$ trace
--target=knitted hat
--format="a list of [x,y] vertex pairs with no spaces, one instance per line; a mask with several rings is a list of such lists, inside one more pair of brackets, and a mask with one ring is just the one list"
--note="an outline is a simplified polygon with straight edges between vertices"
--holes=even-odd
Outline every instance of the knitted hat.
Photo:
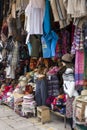
[[68,53],[67,53],[62,56],[62,60],[63,62],[67,62],[71,63],[73,58],[73,55]]

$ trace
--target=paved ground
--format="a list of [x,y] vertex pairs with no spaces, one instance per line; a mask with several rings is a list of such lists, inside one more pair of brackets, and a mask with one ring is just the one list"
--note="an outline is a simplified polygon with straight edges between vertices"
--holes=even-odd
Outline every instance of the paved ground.
[[63,118],[58,117],[53,115],[51,115],[51,122],[43,124],[40,123],[42,122],[38,122],[37,118],[28,118],[28,119],[21,117],[14,112],[13,110],[6,106],[0,105],[0,130],[64,130],[70,130],[70,128],[67,122],[67,126],[66,129],[64,127],[64,125]]

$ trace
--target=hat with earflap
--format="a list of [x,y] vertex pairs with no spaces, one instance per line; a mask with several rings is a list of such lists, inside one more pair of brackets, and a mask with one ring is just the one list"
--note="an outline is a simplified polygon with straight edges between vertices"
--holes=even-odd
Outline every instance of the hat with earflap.
[[67,63],[71,63],[73,59],[73,55],[68,53],[64,54],[62,57],[62,61]]

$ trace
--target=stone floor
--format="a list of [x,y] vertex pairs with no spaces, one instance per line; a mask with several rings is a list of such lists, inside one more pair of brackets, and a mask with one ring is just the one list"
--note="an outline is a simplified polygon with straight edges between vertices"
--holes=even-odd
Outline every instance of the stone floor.
[[68,123],[67,124],[66,128],[64,127],[64,123],[63,118],[61,118],[52,114],[51,115],[51,122],[43,124],[40,122],[39,123],[36,117],[25,119],[27,118],[21,117],[14,112],[13,110],[6,106],[2,105],[0,105],[0,130],[71,130]]

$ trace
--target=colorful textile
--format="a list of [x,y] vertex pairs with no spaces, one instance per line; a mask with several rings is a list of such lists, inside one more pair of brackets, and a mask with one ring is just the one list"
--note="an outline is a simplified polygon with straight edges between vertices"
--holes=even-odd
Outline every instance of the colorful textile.
[[48,96],[54,96],[54,97],[58,96],[59,92],[59,80],[57,76],[57,74],[53,74],[55,75],[50,75],[50,79],[49,80],[49,75],[47,80],[48,84],[47,86],[48,88]]
[[82,51],[78,51],[80,50],[76,51],[75,65],[75,81],[76,85],[83,85],[84,75],[84,52]]
[[46,101],[46,105],[50,107],[51,107],[51,104],[55,98],[54,96],[49,96]]
[[62,51],[61,50],[62,46],[62,42],[61,38],[59,38],[57,44],[56,43],[55,55],[55,59],[57,59],[61,57],[62,55]]
[[70,52],[70,42],[69,38],[70,40],[70,35],[68,31],[67,30],[63,30],[62,32],[61,30],[61,34],[62,38],[61,36],[62,40],[62,54],[67,54],[65,53]]
[[60,69],[60,68],[56,66],[54,67],[47,72],[47,75],[51,75],[49,76],[57,74]]
[[84,49],[83,46],[83,33],[81,29],[79,28],[75,28],[73,42],[72,41],[71,53],[74,54],[76,54],[74,53],[78,50],[83,50]]
[[70,98],[67,98],[66,105],[66,117],[69,118],[73,117],[73,105],[74,97]]

